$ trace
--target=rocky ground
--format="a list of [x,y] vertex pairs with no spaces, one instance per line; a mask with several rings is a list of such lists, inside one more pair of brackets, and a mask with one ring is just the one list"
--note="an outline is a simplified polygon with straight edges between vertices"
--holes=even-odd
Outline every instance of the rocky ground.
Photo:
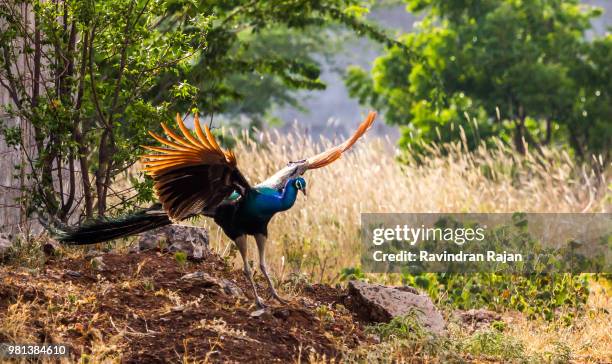
[[[178,262],[173,254],[152,250],[133,254],[107,254],[79,259],[49,259],[40,274],[0,268],[0,312],[8,311],[15,302],[29,307],[31,313],[22,326],[38,342],[64,343],[70,345],[74,359],[87,355],[100,359],[120,356],[123,362],[146,363],[191,360],[258,362],[280,361],[287,362],[311,358],[337,358],[343,348],[354,347],[367,340],[360,320],[342,305],[347,292],[327,286],[303,286],[286,306],[270,301],[270,308],[258,312],[252,303],[246,279],[240,272],[232,270],[217,256],[207,253],[198,261]],[[0,342],[8,342],[14,339],[0,335]],[[259,284],[261,292],[265,292],[265,285]]]
[[[289,303],[281,305],[268,297],[262,274],[256,273],[258,289],[270,307],[264,310],[255,308],[247,279],[227,261],[205,249],[198,258],[170,249],[150,248],[108,253],[58,249],[42,244],[48,255],[34,270],[15,265],[0,265],[0,343],[63,343],[70,347],[70,356],[59,362],[193,363],[212,362],[343,362],[347,361],[412,362],[447,362],[450,357],[462,362],[505,362],[507,357],[520,361],[525,357],[513,337],[490,330],[491,324],[505,319],[495,312],[480,310],[440,312],[427,296],[410,287],[389,287],[357,281],[348,282],[345,288],[309,283],[295,275],[278,286]],[[433,341],[416,334],[412,321],[400,321],[393,331],[372,332],[372,324],[411,316],[415,311],[419,316],[420,326],[437,335]],[[589,355],[576,362],[599,362],[603,354],[591,360]],[[384,339],[388,334],[401,335],[406,341]],[[426,352],[437,353],[434,358]]]

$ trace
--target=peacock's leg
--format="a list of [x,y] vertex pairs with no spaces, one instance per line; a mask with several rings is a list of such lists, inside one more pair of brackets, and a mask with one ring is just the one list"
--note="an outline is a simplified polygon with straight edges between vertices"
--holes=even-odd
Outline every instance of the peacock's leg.
[[240,253],[243,260],[244,269],[244,273],[250,283],[252,287],[255,298],[256,305],[260,308],[264,308],[266,306],[258,295],[251,270],[248,262],[247,251],[247,239],[246,235],[242,235],[235,239],[234,241]]
[[255,237],[258,249],[259,256],[260,268],[269,285],[270,290],[273,297],[281,303],[286,303],[286,301],[279,296],[274,287],[270,277],[268,273],[265,258],[265,246],[267,239],[266,235],[260,234],[256,234]]

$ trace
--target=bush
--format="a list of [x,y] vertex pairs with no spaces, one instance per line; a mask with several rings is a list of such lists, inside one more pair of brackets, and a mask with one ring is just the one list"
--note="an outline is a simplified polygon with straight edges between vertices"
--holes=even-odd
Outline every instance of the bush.
[[[576,311],[583,309],[589,296],[588,283],[588,275],[554,274],[515,275],[488,273],[463,274],[453,273],[423,273],[416,275],[407,274],[402,277],[405,283],[423,289],[435,300],[442,304],[447,304],[459,309],[484,308],[498,311],[507,308],[514,309],[527,314],[530,319],[539,317],[550,320],[561,314],[563,319],[572,319]],[[568,308],[573,310],[564,310]]]

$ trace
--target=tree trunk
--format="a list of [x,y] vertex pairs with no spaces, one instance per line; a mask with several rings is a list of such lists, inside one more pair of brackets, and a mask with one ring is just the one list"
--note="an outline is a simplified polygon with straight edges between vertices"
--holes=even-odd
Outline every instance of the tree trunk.
[[89,178],[89,168],[88,151],[83,139],[81,120],[81,108],[84,91],[85,77],[87,69],[87,62],[89,42],[89,32],[85,30],[82,42],[81,59],[81,63],[79,73],[79,81],[77,95],[75,105],[76,112],[73,127],[73,134],[77,145],[77,149],[81,172],[81,182],[83,190],[86,218],[91,219],[93,216],[93,206],[92,187]]
[[97,195],[97,212],[99,216],[104,216],[106,209],[106,194],[107,186],[105,185],[107,169],[109,168],[108,164],[109,152],[109,130],[107,129],[102,134],[99,145],[98,162],[98,168],[95,174],[96,189]]
[[570,127],[569,130],[570,138],[570,142],[573,147],[575,151],[577,156],[581,159],[584,160],[584,152],[580,141],[578,138],[574,129]]
[[520,118],[517,120],[515,120],[515,126],[514,141],[515,147],[518,153],[522,155],[526,155],[526,149],[524,135],[524,119]]
[[[74,154],[71,152],[68,157],[68,169],[69,177],[68,175],[69,187],[68,196],[66,201],[63,205],[59,217],[62,221],[67,222],[68,217],[71,210],[73,206],[75,198],[76,186],[76,180],[75,173],[76,175],[74,160]],[[62,176],[59,177],[62,178]],[[63,202],[63,196],[62,199]]]
[[551,142],[552,134],[552,123],[550,119],[546,119],[546,132],[544,141],[542,143],[543,145],[547,145]]

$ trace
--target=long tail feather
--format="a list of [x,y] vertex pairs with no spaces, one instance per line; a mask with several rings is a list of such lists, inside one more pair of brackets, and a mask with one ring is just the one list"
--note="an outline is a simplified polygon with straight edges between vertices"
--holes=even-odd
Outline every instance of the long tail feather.
[[112,219],[100,220],[74,228],[61,227],[61,228],[47,226],[47,228],[58,241],[64,244],[71,245],[82,245],[98,243],[107,241],[140,233],[160,227],[168,225],[172,223],[166,214],[159,205],[148,209],[142,210],[134,214],[124,216]]

